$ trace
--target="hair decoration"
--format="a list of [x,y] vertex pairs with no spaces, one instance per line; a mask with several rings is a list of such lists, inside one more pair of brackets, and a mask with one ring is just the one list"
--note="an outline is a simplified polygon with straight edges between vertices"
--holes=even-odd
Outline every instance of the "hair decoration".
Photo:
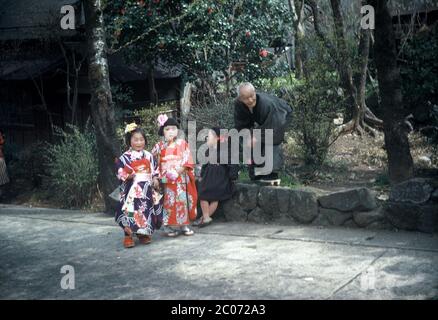
[[227,139],[229,137],[226,135],[219,135],[218,139],[220,143],[224,143]]
[[131,132],[136,129],[137,129],[137,125],[135,122],[133,123],[128,124],[125,128],[125,134]]
[[157,121],[160,127],[164,125],[164,123],[168,120],[168,116],[165,114],[161,114],[157,117]]

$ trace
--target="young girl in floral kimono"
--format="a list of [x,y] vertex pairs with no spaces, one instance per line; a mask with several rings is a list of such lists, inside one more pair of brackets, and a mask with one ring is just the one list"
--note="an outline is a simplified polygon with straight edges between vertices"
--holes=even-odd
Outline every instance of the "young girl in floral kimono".
[[133,123],[126,127],[125,132],[126,145],[131,147],[116,160],[117,176],[120,182],[120,201],[119,208],[116,214],[116,221],[124,231],[125,236],[123,243],[126,248],[132,248],[135,244],[133,235],[137,236],[141,244],[147,244],[151,242],[151,237],[155,229],[160,229],[162,221],[162,201],[156,190],[159,186],[157,167],[152,154],[145,150],[146,140],[144,132]]
[[178,129],[177,121],[164,115],[161,115],[157,118],[160,125],[159,135],[164,136],[164,140],[156,144],[152,151],[158,162],[159,174],[162,183],[164,187],[163,220],[165,236],[174,237],[181,233],[187,236],[195,234],[190,227],[190,220],[196,219],[197,198],[197,194],[194,175],[194,164],[189,147],[186,141],[177,137]]

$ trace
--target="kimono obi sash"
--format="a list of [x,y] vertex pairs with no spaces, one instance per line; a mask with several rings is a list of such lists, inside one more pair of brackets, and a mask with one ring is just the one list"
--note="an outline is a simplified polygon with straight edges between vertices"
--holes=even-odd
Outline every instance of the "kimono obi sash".
[[127,167],[126,171],[130,174],[131,173],[135,173],[134,182],[141,182],[150,181],[152,180],[151,165],[149,160],[145,159],[139,159],[141,160],[136,160],[131,162],[130,165],[125,166]]
[[181,164],[182,156],[180,155],[168,154],[164,154],[163,156],[164,151],[162,154],[161,161],[162,165],[163,163],[166,168],[175,168]]
[[163,179],[163,182],[168,183],[180,183],[186,180],[182,179],[185,175],[182,176],[177,173],[177,169],[179,169],[182,165],[182,154],[179,153],[177,149],[172,148],[172,149],[168,148],[161,151],[161,175]]
[[142,182],[151,181],[152,179],[152,178],[151,174],[141,173],[135,175],[134,180],[136,182]]

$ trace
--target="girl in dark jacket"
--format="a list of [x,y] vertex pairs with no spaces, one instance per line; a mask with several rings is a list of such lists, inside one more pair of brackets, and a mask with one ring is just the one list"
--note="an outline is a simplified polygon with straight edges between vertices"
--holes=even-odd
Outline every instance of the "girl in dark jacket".
[[[220,154],[221,150],[224,151],[227,146],[225,139],[227,138],[220,135],[220,129],[216,127],[209,130],[207,140],[207,144],[209,147],[209,151],[217,153],[217,159],[216,163],[209,162],[203,165],[201,170],[198,191],[198,198],[199,198],[202,211],[202,217],[193,224],[202,227],[203,227],[211,223],[213,219],[211,218],[218,206],[219,201],[227,200],[232,197],[233,189],[233,183],[232,181],[237,179],[237,173],[238,165],[231,165],[229,161],[226,163],[220,163]],[[230,155],[227,156],[228,160],[230,159]]]

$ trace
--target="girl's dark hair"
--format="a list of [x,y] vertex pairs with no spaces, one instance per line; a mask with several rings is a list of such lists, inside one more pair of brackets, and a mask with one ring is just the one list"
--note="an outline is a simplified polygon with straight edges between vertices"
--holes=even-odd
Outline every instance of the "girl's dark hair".
[[215,133],[218,138],[219,138],[220,134],[220,128],[218,127],[213,127],[209,130],[211,130]]
[[230,147],[229,142],[230,138],[226,136],[224,141],[221,141],[220,138],[220,130],[222,130],[218,127],[213,127],[209,129],[214,132],[218,139],[217,143],[217,147],[218,163],[220,160],[220,156],[221,150],[225,150],[228,149],[228,153],[230,151],[229,148]]
[[163,124],[164,125],[159,128],[158,133],[159,136],[164,136],[164,128],[167,126],[176,126],[179,130],[179,126],[177,121],[173,118],[170,118]]
[[140,133],[143,137],[145,140],[145,147],[147,144],[147,140],[146,135],[143,129],[139,128],[137,128],[125,134],[125,143],[128,148],[132,147],[131,146],[131,140],[132,136],[136,133]]

